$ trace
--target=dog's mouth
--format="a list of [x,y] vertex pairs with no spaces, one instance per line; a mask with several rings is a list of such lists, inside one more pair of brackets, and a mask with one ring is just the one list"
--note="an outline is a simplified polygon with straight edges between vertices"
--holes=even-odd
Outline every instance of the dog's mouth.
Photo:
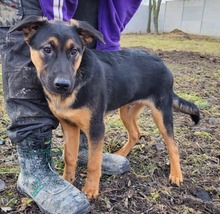
[[71,80],[62,78],[55,78],[54,81],[49,81],[49,78],[47,81],[42,75],[40,79],[40,80],[43,87],[48,91],[53,94],[60,95],[63,97],[68,97],[73,91],[73,82],[72,84]]
[[72,90],[58,89],[53,88],[49,87],[45,87],[47,91],[51,94],[58,96],[59,96],[63,99],[67,98],[68,97],[72,94],[73,91]]

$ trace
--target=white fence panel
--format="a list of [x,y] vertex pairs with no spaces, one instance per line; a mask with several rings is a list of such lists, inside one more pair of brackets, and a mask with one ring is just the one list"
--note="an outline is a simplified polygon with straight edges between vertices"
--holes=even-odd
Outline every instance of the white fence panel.
[[[175,29],[178,29],[188,33],[213,36],[220,36],[220,0],[176,0],[172,1],[168,1],[160,6],[161,8],[159,16],[159,32],[169,32]],[[145,33],[147,28],[148,6],[144,5],[141,5],[136,13],[130,22],[127,26],[124,31],[126,33]],[[153,25],[153,21],[150,29],[154,30]]]

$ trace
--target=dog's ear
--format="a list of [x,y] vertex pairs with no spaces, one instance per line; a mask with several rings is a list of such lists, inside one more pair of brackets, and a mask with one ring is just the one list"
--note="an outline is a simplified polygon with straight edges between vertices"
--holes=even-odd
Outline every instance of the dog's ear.
[[79,34],[79,35],[86,45],[88,45],[95,39],[99,40],[101,43],[105,44],[102,33],[98,31],[92,26],[87,22],[85,21],[80,21],[72,19],[70,21],[70,25],[75,26],[77,30]]
[[29,16],[25,18],[20,22],[16,25],[12,27],[9,29],[9,33],[16,31],[23,31],[24,33],[26,42],[29,43],[29,40],[32,35],[36,32],[40,25],[41,27],[45,22],[49,21],[44,17],[38,16]]

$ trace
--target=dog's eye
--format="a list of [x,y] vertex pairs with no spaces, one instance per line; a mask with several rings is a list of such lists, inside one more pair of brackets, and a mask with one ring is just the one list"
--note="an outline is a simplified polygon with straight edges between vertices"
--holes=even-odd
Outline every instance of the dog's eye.
[[74,48],[72,48],[70,52],[71,56],[75,56],[77,54],[78,50]]
[[43,51],[48,54],[52,52],[50,51],[52,51],[50,47],[45,47],[44,46]]

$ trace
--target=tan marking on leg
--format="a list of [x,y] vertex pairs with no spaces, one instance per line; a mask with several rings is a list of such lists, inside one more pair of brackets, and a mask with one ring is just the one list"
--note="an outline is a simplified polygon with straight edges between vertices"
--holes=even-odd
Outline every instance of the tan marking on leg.
[[123,156],[127,156],[139,139],[140,138],[140,134],[139,127],[137,123],[137,118],[141,110],[143,109],[144,105],[145,104],[139,103],[133,103],[135,104],[131,104],[124,106],[123,105],[120,109],[120,116],[122,121],[126,128],[128,132],[128,140],[126,144],[120,149],[116,152],[115,153],[115,154]]
[[180,165],[180,161],[178,151],[178,149],[174,140],[173,137],[168,135],[167,130],[164,125],[162,112],[160,111],[152,104],[153,105],[150,105],[152,112],[154,120],[160,131],[163,137],[168,151],[170,162],[170,173],[169,178],[172,183],[174,183],[179,186],[183,181],[183,178]]
[[92,141],[88,138],[89,149],[88,158],[88,170],[86,182],[82,190],[87,196],[89,198],[97,198],[97,197],[99,193],[99,186],[101,174],[101,165],[102,161],[103,147],[104,141],[103,139],[97,142]]
[[[80,129],[82,129],[86,134],[88,137],[90,128],[91,113],[90,109],[85,107],[86,108],[76,109],[67,109],[63,110],[59,109],[60,110],[54,109],[52,111],[54,114],[59,120],[61,124],[63,130],[64,138],[64,154],[65,166],[63,176],[63,178],[72,183],[74,181],[75,177],[75,172],[77,163],[79,146],[80,136]],[[64,121],[66,120],[74,124],[76,126],[72,125],[68,124],[68,123]]]
[[80,137],[80,130],[78,127],[74,126],[72,126],[64,122],[61,122],[62,130],[63,128],[64,144],[64,160],[65,164],[63,176],[64,179],[71,183],[75,180],[75,173],[77,164],[78,156],[79,145]]
[[[72,110],[74,109],[67,109],[66,111],[58,112],[58,115],[63,119],[69,120],[69,121],[73,122],[77,126],[84,131],[87,137],[88,141],[88,170],[86,182],[83,188],[83,192],[89,197],[87,198],[95,198],[98,196],[99,192],[99,186],[101,174],[102,152],[103,154],[103,144],[104,140],[103,139],[97,142],[93,142],[90,138],[90,127],[91,113],[90,109],[85,107],[85,108],[78,109]],[[65,176],[69,177],[68,171],[69,172],[70,170],[70,175],[73,176],[71,172],[75,166],[69,165],[67,166],[71,168],[66,167]],[[71,150],[75,150],[78,148],[69,146],[65,148],[67,152],[70,148]],[[73,137],[75,136],[65,135],[66,140],[64,142],[69,141],[67,137],[66,136],[75,138]],[[64,132],[64,134],[66,130],[71,130],[71,128],[65,127]],[[76,152],[72,152],[70,153],[76,155]],[[79,129],[78,131],[78,136],[79,134]],[[67,160],[69,160],[67,156]],[[69,159],[72,160],[72,158]],[[75,129],[76,131],[76,126]],[[67,144],[70,145],[72,144]]]

